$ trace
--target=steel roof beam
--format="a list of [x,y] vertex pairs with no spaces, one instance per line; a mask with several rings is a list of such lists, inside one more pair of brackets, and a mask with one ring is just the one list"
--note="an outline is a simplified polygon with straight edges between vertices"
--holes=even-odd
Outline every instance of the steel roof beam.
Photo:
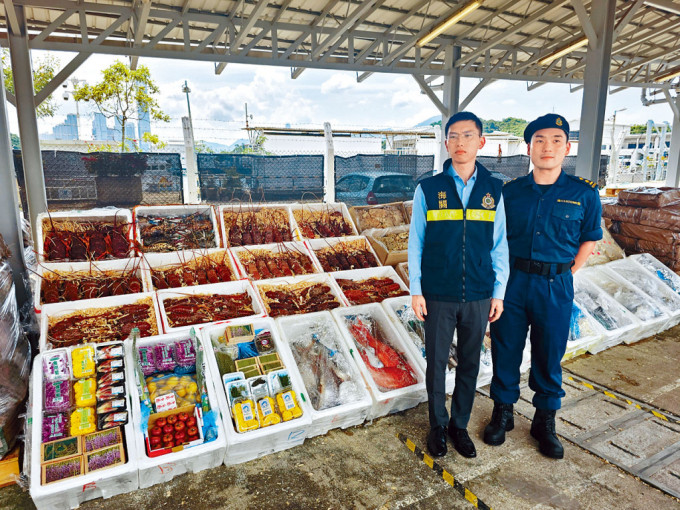
[[[589,15],[582,0],[571,0],[571,3],[574,9],[584,32],[588,39],[589,45],[593,49],[597,47],[597,35],[590,20]],[[591,4],[591,8],[596,7]]]
[[230,53],[238,49],[255,24],[261,16],[263,11],[268,5],[268,0],[259,0],[259,1],[248,16],[245,24],[241,26],[235,38],[229,43]]
[[17,17],[13,2],[12,0],[3,0],[8,28],[14,33],[16,34],[20,33],[21,28]]
[[69,17],[73,15],[77,11],[74,9],[68,9],[60,15],[34,38],[31,42],[39,42],[43,40],[51,34],[55,30],[61,26]]
[[465,110],[472,101],[486,86],[495,81],[490,78],[482,78],[479,82],[460,104],[459,109],[460,111]]
[[[143,42],[144,32],[146,28],[149,13],[151,5],[151,0],[141,0],[141,6],[135,9],[135,24],[134,39],[133,46],[139,46]],[[139,57],[137,56],[132,56],[130,60],[130,70],[136,70]]]

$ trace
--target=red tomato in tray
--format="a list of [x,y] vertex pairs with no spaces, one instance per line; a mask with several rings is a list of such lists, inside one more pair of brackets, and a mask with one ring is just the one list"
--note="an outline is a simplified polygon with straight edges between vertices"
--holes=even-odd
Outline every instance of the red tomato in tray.
[[178,419],[176,415],[172,415],[167,417],[167,423],[170,425],[174,425],[178,420]]
[[173,434],[165,434],[162,438],[163,443],[172,443],[174,439],[174,438]]
[[161,446],[161,437],[159,436],[151,436],[150,441],[151,449],[155,449]]
[[150,435],[152,436],[156,436],[160,437],[163,433],[163,432],[162,428],[158,426],[154,426],[150,431]]
[[172,434],[174,431],[174,427],[170,424],[166,424],[162,429],[164,434]]
[[170,449],[174,448],[174,443],[172,442],[168,442],[170,443],[165,443],[163,444],[163,448]]
[[189,415],[185,412],[180,412],[178,415],[178,419],[183,422],[186,422],[189,417]]
[[198,435],[198,431],[197,427],[193,426],[187,428],[187,432],[188,436],[196,436]]
[[186,435],[184,431],[177,431],[175,435],[175,441],[178,445],[184,443]]
[[185,427],[186,427],[185,422],[181,421],[178,421],[174,426],[175,431],[179,432],[180,431],[184,431]]
[[187,442],[192,442],[199,439],[199,437],[197,436],[190,436],[187,438]]
[[166,418],[162,417],[156,420],[155,425],[161,428],[162,428],[166,425],[167,421]]
[[196,418],[192,416],[189,416],[185,423],[187,427],[197,426],[196,425]]

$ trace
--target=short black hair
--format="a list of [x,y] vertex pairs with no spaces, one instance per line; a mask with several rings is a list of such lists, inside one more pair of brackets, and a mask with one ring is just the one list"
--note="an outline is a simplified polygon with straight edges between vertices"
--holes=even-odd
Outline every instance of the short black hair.
[[476,125],[479,131],[480,136],[482,136],[483,130],[483,126],[482,122],[474,113],[466,111],[461,111],[451,116],[446,124],[445,129],[445,137],[449,137],[448,136],[449,127],[453,124],[460,121],[473,121]]

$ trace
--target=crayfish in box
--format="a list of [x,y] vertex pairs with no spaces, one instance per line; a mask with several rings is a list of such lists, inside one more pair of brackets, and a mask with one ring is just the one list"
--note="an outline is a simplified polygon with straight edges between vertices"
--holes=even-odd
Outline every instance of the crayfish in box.
[[290,223],[287,211],[282,208],[250,208],[244,212],[239,205],[239,210],[225,210],[223,216],[227,243],[229,247],[286,242],[292,240]]
[[389,345],[379,325],[368,316],[361,315],[344,317],[348,324],[348,328],[355,342],[361,357],[373,380],[380,389],[387,391],[409,386],[417,383],[414,371],[402,354]]
[[235,252],[250,277],[256,280],[279,277],[312,274],[316,272],[312,262],[308,255],[293,245],[293,248],[280,243],[280,251],[269,250],[265,249],[249,249],[244,247],[242,251]]
[[119,222],[116,216],[112,221],[79,221],[74,219],[55,221],[49,216],[43,220],[44,242],[43,246],[44,256],[47,261],[79,261],[127,258],[130,253],[130,242],[128,237],[131,226],[128,222]]
[[352,305],[366,304],[373,302],[380,302],[388,298],[408,295],[409,293],[401,288],[401,286],[389,277],[374,277],[362,280],[336,279],[337,282]]
[[140,248],[142,252],[169,252],[193,249],[207,249],[217,247],[216,243],[214,225],[210,214],[206,211],[187,214],[180,214],[168,216],[152,215],[154,214],[136,215],[141,239]]
[[342,212],[331,210],[329,206],[326,210],[305,210],[305,208],[294,210],[293,214],[304,238],[309,239],[348,236],[355,235],[352,225],[346,220]]
[[158,290],[181,287],[226,282],[234,280],[234,276],[229,264],[228,253],[224,251],[219,253],[214,253],[198,257],[180,264],[155,268],[151,268],[151,274],[153,287]]
[[135,303],[102,309],[86,309],[63,316],[50,318],[48,324],[47,339],[56,347],[64,347],[86,342],[91,343],[97,343],[122,340],[128,337],[133,328],[138,328],[142,337],[157,335],[158,333],[154,308],[151,298],[145,298]]
[[143,291],[142,281],[136,273],[136,267],[130,271],[116,271],[112,270],[102,271],[94,268],[89,271],[66,272],[56,271],[44,272],[42,276],[41,295],[41,303],[46,304],[119,295],[138,293]]
[[163,304],[170,327],[178,327],[219,321],[254,315],[254,310],[251,296],[246,292],[233,294],[194,295],[178,298],[171,298],[164,300]]
[[365,239],[358,239],[354,240],[337,242],[334,246],[329,243],[327,247],[315,250],[316,255],[320,262],[324,271],[329,272],[374,267],[378,267],[381,265],[371,251]]
[[330,286],[324,283],[308,282],[300,282],[295,284],[261,285],[259,289],[270,317],[300,314],[333,309],[342,305],[332,293]]

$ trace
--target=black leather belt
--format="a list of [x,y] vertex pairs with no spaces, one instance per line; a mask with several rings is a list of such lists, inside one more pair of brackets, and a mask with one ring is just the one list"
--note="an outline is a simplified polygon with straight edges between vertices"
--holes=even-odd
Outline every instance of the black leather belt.
[[[565,263],[552,263],[520,258],[519,257],[514,260],[513,267],[524,272],[546,276],[552,274],[561,274],[571,269],[574,262],[573,261]],[[554,268],[554,273],[550,270]]]

